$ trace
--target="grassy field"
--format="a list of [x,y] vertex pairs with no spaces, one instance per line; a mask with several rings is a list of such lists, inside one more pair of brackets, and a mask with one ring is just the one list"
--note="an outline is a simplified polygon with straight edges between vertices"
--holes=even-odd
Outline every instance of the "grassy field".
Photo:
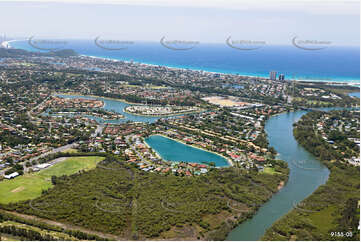
[[63,151],[65,153],[76,153],[79,151],[76,149],[70,148]]
[[[68,224],[73,224],[87,229],[120,236],[123,240],[134,240],[135,236],[139,240],[145,240],[149,238],[153,240],[198,240],[223,240],[233,225],[233,221],[240,222],[255,213],[256,208],[262,204],[276,192],[281,181],[286,181],[288,169],[285,164],[274,160],[274,167],[278,173],[272,175],[260,173],[256,171],[239,171],[232,168],[212,169],[204,176],[184,177],[172,175],[163,175],[142,171],[121,160],[117,157],[109,155],[102,164],[103,168],[97,168],[75,176],[57,179],[57,184],[48,192],[35,199],[32,204],[26,201],[12,205],[3,206],[6,209],[41,217]],[[223,223],[228,220],[232,222]]]
[[0,182],[0,202],[5,204],[29,199],[33,199],[41,195],[42,190],[52,187],[51,180],[51,176],[71,175],[81,170],[87,170],[95,168],[98,162],[104,159],[104,157],[91,156],[89,157],[70,157],[65,160],[54,165],[37,173],[27,174],[14,178],[16,179],[6,180]]
[[312,225],[316,227],[318,231],[323,234],[327,234],[331,230],[334,228],[335,221],[338,217],[336,216],[337,212],[336,208],[332,206],[315,213],[310,213],[309,218],[311,221]]
[[265,167],[263,172],[267,174],[272,174],[270,175],[279,174],[281,173],[277,172],[276,172],[274,168],[270,167]]
[[322,101],[313,100],[309,100],[306,98],[296,97],[295,96],[294,101],[302,102],[306,102],[307,104],[320,105],[325,105],[330,104],[330,102]]

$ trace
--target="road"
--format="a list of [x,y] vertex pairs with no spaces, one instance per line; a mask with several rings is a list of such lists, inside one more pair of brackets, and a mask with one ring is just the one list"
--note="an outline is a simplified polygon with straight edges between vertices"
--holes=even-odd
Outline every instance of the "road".
[[[40,158],[45,157],[48,155],[60,152],[62,152],[68,149],[73,148],[79,145],[77,144],[79,143],[75,142],[64,146],[59,147],[47,152],[35,157],[32,158],[28,161],[31,162],[38,160]],[[104,126],[105,125],[98,124],[94,134],[92,135],[102,134],[102,133]],[[26,167],[25,164],[27,162],[23,162],[24,171],[25,173],[28,172],[29,169],[33,167]]]
[[[26,161],[24,161],[20,163],[19,164],[23,165],[24,171],[24,173],[27,173],[31,167],[26,167],[25,165],[28,161],[31,162],[38,160],[40,158],[45,157],[48,155],[60,152],[62,152],[68,149],[78,146],[78,143],[76,142],[70,144],[53,149],[49,151],[38,156],[32,158]],[[100,124],[98,124],[94,134],[91,136],[95,137],[99,134],[102,134],[102,130],[103,132],[104,125]],[[0,171],[0,176],[4,176],[5,172],[11,168],[7,168]]]
[[126,135],[125,140],[128,145],[137,155],[141,160],[143,162],[147,161],[144,159],[144,158],[136,148],[134,145],[134,142],[133,144],[129,141],[129,137],[131,136],[127,136]]
[[[24,171],[24,173],[26,173],[28,172],[30,168],[34,168],[32,167],[26,167],[25,165],[28,161],[31,162],[38,160],[38,159],[46,156],[52,154],[59,152],[62,152],[68,149],[76,147],[78,144],[79,143],[75,142],[74,143],[59,147],[51,150],[38,156],[32,158],[28,160],[24,161],[20,163],[19,164],[23,165]],[[5,172],[11,168],[9,167],[0,171],[0,176],[4,176]]]
[[31,110],[27,112],[27,114],[30,119],[35,118],[35,119],[40,120],[36,117],[32,116],[33,110],[37,109],[41,106],[45,104],[44,103],[52,96],[49,96],[45,99],[39,104],[33,108]]
[[97,137],[97,136],[102,134],[104,128],[104,124],[98,124],[96,129],[94,133],[93,135],[92,133],[92,137]]
[[[62,152],[68,149],[76,147],[78,144],[79,143],[75,142],[74,143],[59,147],[47,152],[40,155],[32,158],[28,160],[30,162],[32,162],[38,160],[39,158],[46,157],[48,155],[60,152]],[[26,173],[28,172],[30,168],[34,168],[32,167],[26,167],[25,164],[28,161],[24,161],[26,162],[22,162],[24,169],[24,173]]]
[[110,240],[116,240],[120,241],[122,240],[126,240],[126,238],[125,238],[111,234],[105,233],[98,231],[92,230],[79,226],[60,222],[38,217],[33,215],[22,214],[17,212],[0,209],[1,212],[15,216],[27,220],[34,221],[47,224],[50,225],[59,227],[68,230],[73,230],[80,231],[87,234],[91,234],[99,236],[103,238],[106,238]]
[[5,124],[0,122],[0,128],[2,126],[7,128],[11,131],[13,131],[17,129],[7,124]]

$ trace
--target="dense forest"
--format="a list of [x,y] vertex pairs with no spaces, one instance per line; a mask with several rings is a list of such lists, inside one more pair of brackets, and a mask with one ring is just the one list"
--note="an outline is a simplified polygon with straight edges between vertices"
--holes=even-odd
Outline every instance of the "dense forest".
[[248,171],[231,168],[218,169],[214,168],[206,175],[195,177],[180,177],[170,174],[163,175],[141,171],[121,161],[119,157],[107,155],[106,159],[100,163],[96,169],[68,176],[62,176],[55,179],[56,186],[44,192],[42,196],[31,201],[22,202],[15,204],[3,205],[4,209],[30,214],[49,219],[78,225],[91,230],[114,234],[126,239],[171,239],[195,239],[222,240],[234,226],[252,216],[262,204],[268,200],[278,189],[279,182],[287,180],[288,170],[286,163],[277,160],[273,161],[273,166],[277,172],[273,174],[259,173],[255,170]]
[[[24,240],[43,240],[47,241],[52,240],[66,240],[67,237],[73,240],[108,240],[105,238],[101,237],[74,230],[64,229],[54,225],[51,225],[33,220],[27,219],[22,218],[1,210],[0,211],[0,233],[8,234],[19,237]],[[2,222],[8,222],[14,225],[3,225]],[[56,238],[50,234],[57,234]],[[63,235],[62,237],[59,237],[59,233]],[[15,226],[20,225],[22,226]]]
[[[348,158],[359,154],[359,147],[353,142],[347,139],[350,138],[355,138],[359,137],[357,130],[353,132],[340,131],[336,129],[332,130],[327,127],[332,127],[332,121],[340,117],[346,118],[350,120],[354,118],[357,118],[358,114],[353,114],[349,111],[333,111],[328,113],[328,120],[320,120],[326,112],[317,111],[315,112],[310,112],[295,124],[294,135],[298,142],[306,149],[317,157],[324,161],[339,161],[344,158]],[[333,141],[331,143],[327,142],[323,137],[320,132],[316,130],[315,124],[317,123],[317,120],[326,123],[324,132],[328,134],[328,139]],[[338,145],[336,150],[333,145]],[[325,163],[327,166],[329,163]]]

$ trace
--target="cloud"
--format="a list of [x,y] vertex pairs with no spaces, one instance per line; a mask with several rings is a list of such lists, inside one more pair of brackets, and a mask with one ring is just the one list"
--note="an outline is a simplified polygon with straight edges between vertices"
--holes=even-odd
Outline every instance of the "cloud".
[[10,2],[36,2],[51,3],[49,2],[80,4],[118,4],[138,6],[148,6],[171,7],[182,7],[205,8],[219,8],[235,10],[241,10],[280,11],[289,11],[304,12],[312,14],[332,14],[341,15],[345,14],[360,15],[359,5],[360,7],[359,1],[322,1],[304,0],[300,1],[286,0],[273,0],[268,1],[240,0],[183,0],[101,0],[103,1],[95,0],[13,0]]
[[304,39],[319,40],[328,40],[338,45],[359,45],[360,26],[359,21],[359,2],[323,2],[272,0],[265,2],[259,1],[251,2],[247,0],[196,0],[167,0],[107,0],[103,1],[87,0],[20,0],[4,1],[0,0],[0,7],[3,11],[0,17],[0,22],[5,23],[0,30],[10,36],[46,36],[54,38],[61,36],[65,38],[94,38],[100,35],[105,38],[133,40],[140,40],[159,41],[162,36],[169,38],[185,40],[195,40],[205,43],[224,43],[225,39],[230,36],[235,39],[248,40],[264,40],[271,44],[290,44],[290,40],[296,36]]

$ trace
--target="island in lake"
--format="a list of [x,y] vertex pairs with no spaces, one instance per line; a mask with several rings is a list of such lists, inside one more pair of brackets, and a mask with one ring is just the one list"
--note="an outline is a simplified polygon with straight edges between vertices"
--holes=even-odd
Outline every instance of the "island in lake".
[[139,105],[132,105],[125,108],[124,111],[133,114],[147,116],[169,116],[183,114],[199,112],[203,111],[201,108],[197,107],[177,106],[159,106]]
[[360,89],[356,87],[332,83],[298,82],[272,72],[269,78],[171,68],[76,55],[68,56],[28,52],[14,49],[0,50],[1,62],[0,95],[0,235],[12,240],[255,240],[262,238],[281,240],[288,239],[331,240],[333,231],[345,231],[357,238],[356,225],[359,200],[359,113],[337,112],[325,113],[316,111],[321,107],[348,109],[359,108],[359,97],[347,95]]

